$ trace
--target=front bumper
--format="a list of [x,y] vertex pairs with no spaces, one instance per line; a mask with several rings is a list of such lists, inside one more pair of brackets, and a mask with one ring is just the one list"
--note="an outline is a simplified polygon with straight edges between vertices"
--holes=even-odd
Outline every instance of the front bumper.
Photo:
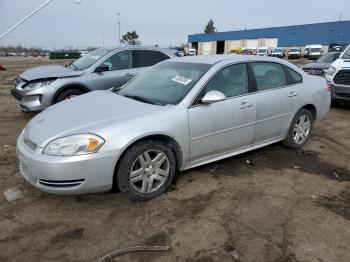
[[18,84],[15,88],[11,90],[11,94],[18,102],[18,104],[22,111],[29,112],[41,111],[48,107],[52,104],[52,99],[56,91],[51,85],[39,88],[27,88],[22,84]]
[[335,101],[346,101],[346,102],[350,101],[350,86],[343,85],[339,85],[332,83],[331,86],[331,92],[332,100]]
[[271,56],[273,57],[282,58],[285,56],[282,54],[272,54]]
[[308,58],[311,60],[315,59],[314,60],[318,59],[321,55],[322,54],[310,54],[309,53]]
[[288,54],[288,58],[300,58],[301,55],[299,54]]
[[17,154],[20,161],[20,171],[22,176],[31,184],[41,190],[49,193],[58,194],[83,194],[109,191],[112,187],[114,170],[116,158],[118,152],[112,151],[98,153],[79,156],[72,156],[68,157],[60,156],[50,156],[42,154],[40,148],[33,151],[23,141],[23,133],[18,137],[17,144]]

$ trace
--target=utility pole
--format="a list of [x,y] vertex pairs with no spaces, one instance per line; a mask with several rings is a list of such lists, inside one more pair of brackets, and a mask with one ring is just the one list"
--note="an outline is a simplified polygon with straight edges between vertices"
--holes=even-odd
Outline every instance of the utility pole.
[[101,32],[102,46],[103,48],[104,46],[104,34],[105,33]]
[[119,37],[119,45],[121,45],[121,31],[120,16],[120,12],[117,13],[118,19],[118,27],[119,31],[118,29],[119,33],[119,35],[118,33]]

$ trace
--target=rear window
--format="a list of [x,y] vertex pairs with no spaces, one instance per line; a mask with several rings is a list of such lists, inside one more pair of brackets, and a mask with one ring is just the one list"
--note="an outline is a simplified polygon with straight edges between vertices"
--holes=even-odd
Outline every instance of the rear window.
[[285,66],[285,68],[287,73],[288,83],[289,85],[298,84],[303,82],[303,78],[302,77],[299,73],[292,69],[287,66]]

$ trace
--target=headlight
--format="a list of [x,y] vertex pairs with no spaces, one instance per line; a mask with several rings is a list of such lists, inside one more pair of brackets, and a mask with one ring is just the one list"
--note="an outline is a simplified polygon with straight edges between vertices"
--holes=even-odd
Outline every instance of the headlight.
[[105,141],[104,139],[96,135],[90,134],[76,134],[78,135],[73,135],[65,137],[59,138],[48,143],[43,150],[43,154],[49,155],[60,156],[70,156],[83,155],[88,154],[95,153],[101,148]]
[[334,75],[336,71],[336,68],[335,68],[331,66],[326,70],[326,74],[330,76]]
[[50,79],[52,80],[47,80],[43,81],[33,82],[26,85],[25,87],[32,88],[38,88],[49,85],[55,81],[55,79]]

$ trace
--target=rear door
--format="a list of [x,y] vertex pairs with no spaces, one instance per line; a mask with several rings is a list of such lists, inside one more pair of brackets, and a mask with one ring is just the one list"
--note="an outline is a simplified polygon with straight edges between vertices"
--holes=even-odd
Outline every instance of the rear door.
[[255,62],[250,64],[252,74],[255,78],[256,86],[256,93],[254,93],[254,100],[256,108],[256,122],[254,134],[254,144],[265,142],[284,136],[288,129],[292,120],[297,104],[299,85],[291,85],[289,80],[290,78],[289,74],[283,65],[278,63],[266,62]]
[[[190,155],[191,161],[194,166],[204,161],[208,158],[215,157],[230,151],[250,145],[253,139],[255,118],[255,107],[251,96],[249,93],[250,82],[248,76],[247,64],[234,64],[226,67],[220,70],[206,85],[202,90],[191,107],[188,109],[190,133]],[[203,104],[200,102],[204,95],[211,90],[219,91],[227,96],[226,100],[210,104]]]

